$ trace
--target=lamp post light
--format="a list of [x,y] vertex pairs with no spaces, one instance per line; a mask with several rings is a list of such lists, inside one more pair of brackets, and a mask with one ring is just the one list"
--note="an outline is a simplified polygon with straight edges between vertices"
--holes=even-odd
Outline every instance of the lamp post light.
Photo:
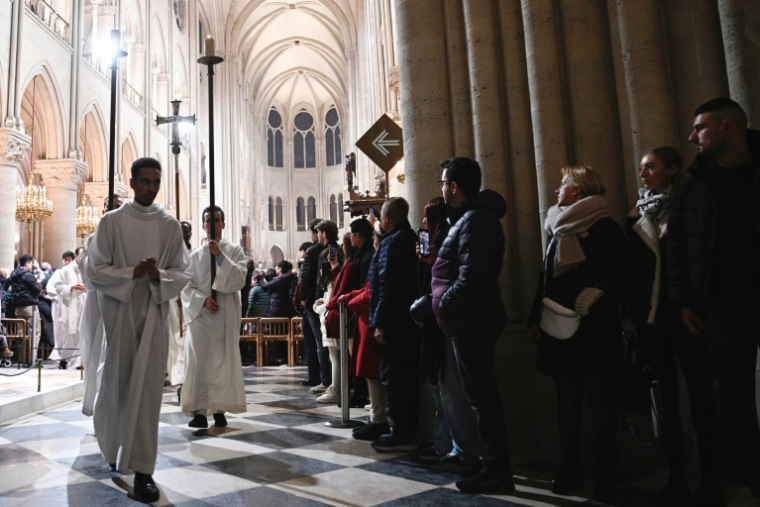
[[108,211],[114,210],[114,190],[115,168],[116,120],[117,77],[118,65],[118,59],[128,56],[128,53],[120,49],[121,37],[119,30],[112,30],[111,35],[111,99],[110,119],[109,166],[109,183],[108,192],[109,198]]
[[179,116],[179,111],[181,100],[171,100],[172,108],[172,116],[166,117],[156,116],[156,125],[159,126],[165,124],[172,124],[172,139],[170,144],[174,156],[175,166],[175,182],[174,197],[177,220],[180,220],[180,214],[179,193],[180,189],[179,168],[179,164],[178,160],[181,149],[181,142],[179,136],[179,127],[180,123],[189,123],[194,125],[196,121],[195,115],[189,116]]

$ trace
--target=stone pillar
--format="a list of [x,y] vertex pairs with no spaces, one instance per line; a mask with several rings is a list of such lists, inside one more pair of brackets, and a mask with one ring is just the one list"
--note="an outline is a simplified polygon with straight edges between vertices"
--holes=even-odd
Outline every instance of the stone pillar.
[[77,200],[77,190],[87,172],[87,165],[75,159],[48,159],[36,161],[35,166],[36,171],[42,178],[42,183],[46,188],[48,197],[53,203],[53,214],[45,221],[44,248],[44,259],[54,265],[65,251],[74,249],[77,243],[75,221],[75,210],[80,203]]
[[5,128],[0,128],[0,172],[2,172],[4,184],[0,186],[0,233],[5,240],[0,242],[0,267],[6,267],[12,270],[14,258],[15,217],[16,206],[15,199],[17,172],[23,159],[27,157],[30,150],[31,138],[13,129]]
[[536,171],[538,184],[539,210],[542,225],[549,207],[556,203],[555,189],[559,186],[560,178],[559,169],[568,163],[568,150],[567,131],[565,123],[565,110],[560,47],[558,37],[559,33],[555,16],[553,0],[522,0],[522,8],[530,99],[532,116]]
[[5,127],[17,129],[20,132],[24,132],[24,127],[21,115],[21,103],[23,92],[21,85],[22,76],[20,71],[21,67],[20,60],[22,51],[21,42],[23,39],[23,30],[25,15],[25,3],[19,0],[13,2],[12,9],[9,69],[8,92],[7,110],[6,112]]
[[[572,4],[559,3],[562,20],[562,35],[565,58],[565,72],[569,110],[568,119],[572,141],[570,163],[589,165],[602,176],[607,190],[606,196],[614,217],[621,222],[628,213],[625,180],[620,168],[621,152],[621,137],[608,20],[604,3],[597,0],[575,0]],[[622,168],[627,171],[633,169],[629,164]]]
[[[677,140],[674,146],[680,149],[684,164],[688,165],[696,152],[693,145],[687,141],[692,130],[694,111],[699,105],[713,98],[729,96],[729,89],[718,8],[714,0],[671,0],[663,3],[667,27],[666,33],[671,50],[670,66],[673,76],[688,76],[688,79],[673,79],[673,87],[675,104]],[[699,44],[694,43],[695,34],[699,34]]]
[[72,13],[70,31],[72,39],[72,45],[73,49],[71,67],[70,100],[69,125],[69,137],[67,154],[71,158],[80,158],[79,147],[79,123],[79,80],[80,70],[82,63],[82,14],[83,0],[74,0],[72,7]]
[[[760,8],[755,3],[744,0],[720,0],[718,4],[731,98],[743,106],[749,118],[749,124],[755,128],[760,127],[760,96],[757,92],[757,87],[760,80],[760,40],[757,33],[757,26],[760,21]],[[756,37],[754,41],[747,36],[751,33]]]
[[450,155],[455,156],[475,157],[475,143],[473,135],[472,101],[470,95],[469,71],[467,57],[467,44],[465,28],[463,21],[464,16],[461,0],[444,0],[445,27],[448,65],[449,71],[448,75],[450,95],[451,122],[454,142],[454,152]]
[[660,0],[640,0],[636,2],[616,2],[623,65],[629,106],[633,160],[626,161],[629,172],[638,166],[643,152],[655,146],[672,145],[676,143],[675,115],[672,92],[668,80],[668,49],[663,38],[661,27]]
[[424,207],[430,198],[441,194],[435,182],[440,180],[441,170],[438,162],[453,152],[453,145],[447,76],[446,43],[443,31],[443,9],[440,2],[413,0],[393,0],[393,7],[395,16],[400,88],[400,115],[404,132],[405,173],[410,209],[410,222],[414,225],[421,223]]

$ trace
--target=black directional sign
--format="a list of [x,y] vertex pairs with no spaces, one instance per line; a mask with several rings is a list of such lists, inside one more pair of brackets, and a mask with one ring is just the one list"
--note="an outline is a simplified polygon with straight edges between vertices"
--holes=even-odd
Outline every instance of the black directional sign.
[[403,149],[402,130],[395,121],[386,115],[382,115],[380,119],[357,141],[356,146],[374,162],[387,174],[403,156]]

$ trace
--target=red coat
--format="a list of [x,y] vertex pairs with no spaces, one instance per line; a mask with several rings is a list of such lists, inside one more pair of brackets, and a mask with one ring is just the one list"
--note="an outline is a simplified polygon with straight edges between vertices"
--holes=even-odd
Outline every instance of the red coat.
[[340,315],[338,298],[343,295],[355,289],[358,283],[359,272],[358,267],[352,260],[342,267],[338,266],[331,271],[335,279],[334,288],[330,301],[324,306],[327,310],[325,325],[326,323],[327,338],[340,339]]
[[355,376],[373,380],[380,380],[379,356],[372,344],[374,340],[371,331],[369,319],[370,293],[369,280],[364,288],[353,291],[344,298],[348,301],[348,309],[357,315],[356,327],[354,332],[352,372]]

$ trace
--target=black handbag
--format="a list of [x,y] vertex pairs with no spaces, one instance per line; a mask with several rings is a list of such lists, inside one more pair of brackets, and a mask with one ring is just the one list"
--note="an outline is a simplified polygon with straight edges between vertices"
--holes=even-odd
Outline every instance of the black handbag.
[[415,322],[420,323],[424,321],[433,314],[432,295],[428,293],[415,300],[412,304],[409,311],[410,315]]
[[[662,406],[660,392],[660,385],[656,374],[647,360],[639,337],[632,333],[625,335],[626,350],[625,363],[619,383],[617,401],[618,414],[625,430],[629,433],[638,444],[647,446],[653,444],[659,437],[661,433]],[[645,433],[650,435],[644,438]]]

